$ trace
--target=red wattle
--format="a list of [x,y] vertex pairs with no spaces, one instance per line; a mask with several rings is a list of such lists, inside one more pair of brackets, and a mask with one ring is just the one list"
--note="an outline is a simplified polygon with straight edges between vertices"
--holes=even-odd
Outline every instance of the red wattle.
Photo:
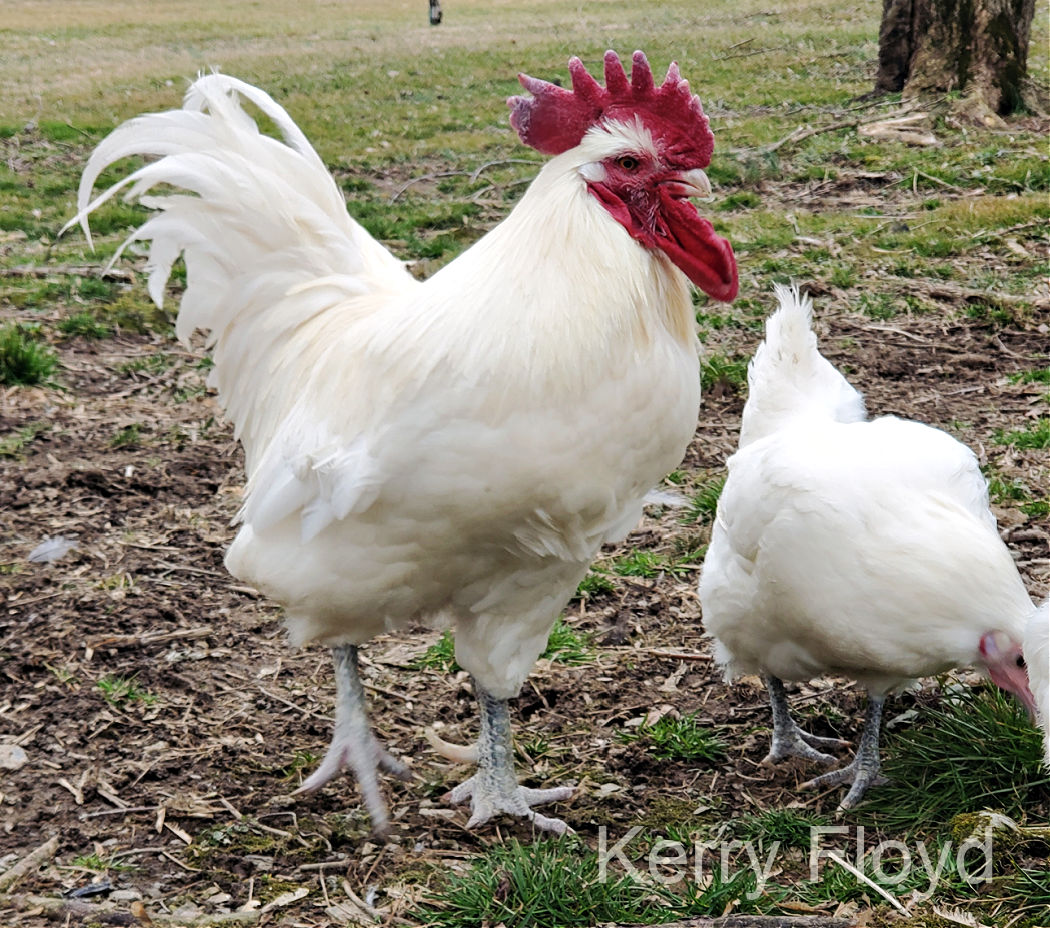
[[666,229],[656,232],[656,244],[697,287],[714,299],[729,302],[737,296],[739,284],[735,256],[729,241],[717,234],[709,221],[701,216],[694,205],[687,200],[671,196],[668,191],[661,189],[660,196]]
[[614,219],[622,225],[634,239],[647,248],[659,248],[701,290],[713,299],[729,302],[737,296],[739,284],[735,257],[730,243],[715,232],[711,223],[701,216],[690,201],[674,196],[667,189],[659,188],[660,205],[656,215],[656,228],[640,222],[627,204],[603,183],[591,183],[588,188]]

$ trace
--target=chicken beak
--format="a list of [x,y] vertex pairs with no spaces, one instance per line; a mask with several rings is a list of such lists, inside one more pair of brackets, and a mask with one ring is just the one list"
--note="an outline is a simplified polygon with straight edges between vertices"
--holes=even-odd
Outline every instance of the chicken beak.
[[708,199],[712,196],[711,184],[705,172],[701,169],[692,169],[692,170],[680,172],[665,182],[665,186],[670,190],[673,196],[682,198],[693,197],[703,199]]

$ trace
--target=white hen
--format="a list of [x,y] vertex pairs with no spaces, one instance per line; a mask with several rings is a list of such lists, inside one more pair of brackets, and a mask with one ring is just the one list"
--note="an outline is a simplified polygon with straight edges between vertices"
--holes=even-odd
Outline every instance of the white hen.
[[870,692],[869,710],[856,756],[849,765],[814,779],[808,785],[852,784],[840,807],[853,807],[877,776],[880,718],[886,693],[910,679],[971,665],[985,668],[994,681],[1032,706],[1021,656],[1021,640],[1032,603],[989,510],[986,485],[973,453],[938,428],[889,416],[867,421],[862,397],[819,352],[810,324],[811,305],[794,290],[776,287],[780,308],[767,322],[766,337],[749,366],[749,396],[744,410],[739,451],[732,456],[699,586],[704,627],[716,640],[716,657],[729,675],[762,673],[770,693],[774,724],[769,763],[793,754],[830,764],[835,759],[817,749],[841,744],[803,732],[790,717],[782,682],[833,673],[858,679]]
[[[404,774],[404,766],[380,749],[370,729],[357,670],[357,645],[388,629],[444,617],[456,624],[456,660],[473,675],[481,711],[478,773],[451,794],[472,803],[471,826],[506,811],[558,832],[565,823],[534,813],[533,804],[567,797],[572,789],[532,790],[519,787],[513,767],[507,700],[517,693],[557,617],[604,540],[622,536],[640,517],[645,493],[677,464],[694,431],[699,398],[698,358],[689,279],[718,299],[733,299],[738,281],[731,249],[687,199],[710,192],[704,172],[714,143],[699,102],[673,64],[658,88],[643,54],[635,53],[631,78],[610,51],[602,88],[574,58],[571,90],[522,76],[531,97],[511,98],[511,122],[524,142],[552,157],[506,220],[431,278],[419,283],[347,213],[339,189],[286,111],[258,89],[219,74],[201,78],[189,89],[183,110],[140,117],[117,129],[91,156],[80,188],[78,221],[123,187],[159,211],[131,237],[150,241],[150,291],[159,304],[173,260],[184,254],[188,283],[177,320],[179,337],[206,330],[216,363],[211,379],[245,449],[248,480],[240,530],[225,560],[230,571],[285,605],[292,639],[332,645],[336,668],[336,727],[328,755],[303,788],[316,789],[347,765],[354,770],[376,829],[387,821],[375,767]],[[92,203],[91,189],[102,168],[121,157],[161,155]],[[261,134],[240,99],[256,104],[283,133],[284,142]],[[145,197],[157,183],[191,192]]]

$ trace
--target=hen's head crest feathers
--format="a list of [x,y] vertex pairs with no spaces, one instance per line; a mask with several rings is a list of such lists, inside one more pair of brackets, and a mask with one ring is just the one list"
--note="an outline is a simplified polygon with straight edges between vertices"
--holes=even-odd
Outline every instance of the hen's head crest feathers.
[[560,154],[578,145],[589,128],[603,119],[628,119],[637,116],[647,123],[652,121],[675,129],[690,140],[693,155],[700,167],[705,167],[710,161],[714,140],[698,97],[691,93],[688,82],[681,77],[677,64],[672,62],[663,83],[657,87],[644,52],[636,51],[632,58],[632,72],[629,80],[618,55],[610,49],[604,56],[605,88],[594,79],[578,57],[573,57],[568,64],[572,90],[521,73],[518,80],[532,96],[512,96],[507,101],[511,109],[510,121],[523,143],[545,154]]

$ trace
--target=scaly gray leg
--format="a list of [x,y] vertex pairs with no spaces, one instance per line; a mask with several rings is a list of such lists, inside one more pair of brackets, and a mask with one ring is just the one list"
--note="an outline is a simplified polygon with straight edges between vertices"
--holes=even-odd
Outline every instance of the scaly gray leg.
[[802,730],[791,716],[783,683],[780,679],[770,674],[765,674],[763,679],[769,693],[773,720],[773,730],[770,751],[761,763],[768,765],[774,764],[790,756],[797,756],[827,765],[835,762],[837,758],[816,749],[822,747],[840,749],[848,746],[848,742],[839,739],[819,737]]
[[839,811],[848,810],[856,805],[869,787],[885,781],[879,774],[880,765],[879,752],[880,729],[884,698],[871,696],[862,734],[855,757],[847,766],[816,777],[801,785],[806,788],[834,786],[845,783],[851,783],[850,789],[839,805]]
[[378,834],[385,832],[389,823],[387,808],[378,787],[377,768],[404,779],[411,777],[409,768],[382,749],[372,732],[368,719],[364,690],[359,676],[357,647],[352,645],[332,647],[336,686],[335,722],[333,737],[325,757],[318,768],[294,793],[315,791],[332,779],[347,765],[352,769],[358,781],[364,802],[372,823],[373,830]]
[[452,803],[460,803],[470,799],[472,814],[466,826],[472,828],[484,824],[500,813],[527,818],[539,828],[557,834],[565,834],[569,829],[563,821],[534,812],[531,806],[569,799],[575,790],[572,786],[547,789],[535,789],[519,786],[514,769],[510,719],[508,701],[496,699],[474,682],[480,709],[480,733],[478,743],[478,769],[474,776],[452,790],[447,797]]

